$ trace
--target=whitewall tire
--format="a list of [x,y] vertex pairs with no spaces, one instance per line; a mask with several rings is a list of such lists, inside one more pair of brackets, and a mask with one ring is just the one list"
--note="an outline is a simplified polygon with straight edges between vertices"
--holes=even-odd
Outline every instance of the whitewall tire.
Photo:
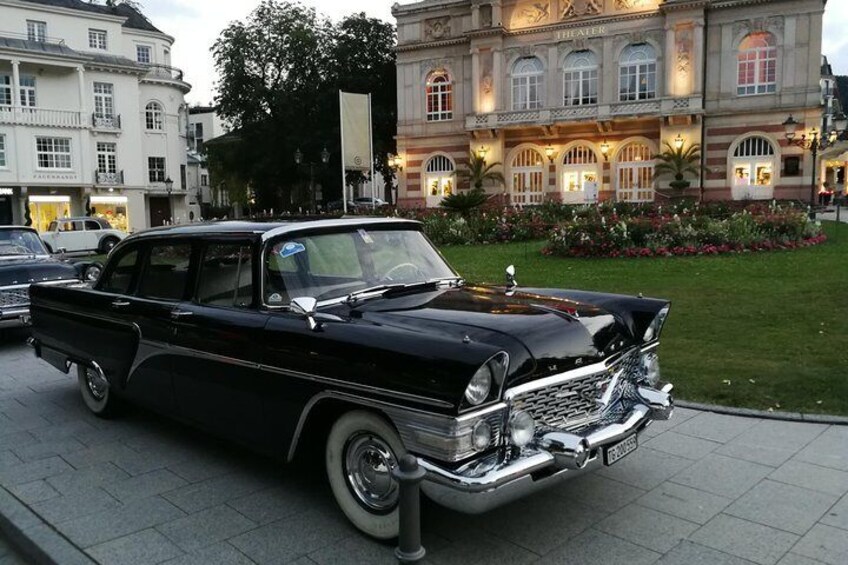
[[102,371],[92,366],[84,366],[77,363],[78,378],[78,382],[83,400],[89,410],[97,416],[105,418],[112,416],[116,410],[117,400],[111,392],[109,383]]
[[353,525],[368,535],[381,540],[392,539],[398,537],[398,484],[391,476],[391,472],[405,453],[402,443],[393,427],[384,419],[374,413],[356,410],[345,414],[336,421],[329,434],[326,445],[326,468],[329,482],[338,505]]

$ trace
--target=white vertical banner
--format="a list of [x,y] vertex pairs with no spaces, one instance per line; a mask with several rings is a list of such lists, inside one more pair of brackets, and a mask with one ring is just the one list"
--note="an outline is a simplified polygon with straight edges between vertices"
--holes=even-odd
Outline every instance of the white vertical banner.
[[372,178],[372,196],[374,191],[372,120],[371,122],[371,95],[348,93],[340,91],[340,119],[342,159],[343,191],[344,210],[347,211],[347,190],[344,177],[347,170],[357,170],[365,173],[370,171]]

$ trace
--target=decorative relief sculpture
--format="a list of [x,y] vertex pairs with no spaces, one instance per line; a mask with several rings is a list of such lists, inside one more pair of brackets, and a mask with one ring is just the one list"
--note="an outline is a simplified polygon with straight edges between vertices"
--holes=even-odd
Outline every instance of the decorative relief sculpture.
[[449,70],[452,66],[453,62],[448,59],[428,59],[420,62],[420,74],[426,74],[433,71],[442,70],[449,73]]
[[733,24],[733,29],[734,35],[745,35],[756,32],[773,31],[782,31],[784,26],[784,20],[783,16],[764,17],[754,18],[747,20],[738,21]]
[[603,0],[563,0],[561,18],[562,20],[585,16],[602,14],[603,8]]
[[652,0],[615,0],[615,8],[618,10],[628,10],[636,8],[641,8],[648,7]]
[[686,76],[690,72],[693,44],[693,40],[691,27],[685,27],[677,30],[675,35],[676,41],[676,64],[678,72]]
[[491,94],[494,88],[493,83],[493,78],[490,70],[486,70],[481,78],[481,82],[480,86],[482,93],[487,95]]
[[550,14],[550,2],[535,2],[520,9],[520,17],[522,21],[528,25],[532,25],[540,23],[548,19]]
[[450,19],[449,15],[444,17],[429,19],[425,21],[425,40],[431,41],[434,40],[438,40],[450,37],[451,33]]

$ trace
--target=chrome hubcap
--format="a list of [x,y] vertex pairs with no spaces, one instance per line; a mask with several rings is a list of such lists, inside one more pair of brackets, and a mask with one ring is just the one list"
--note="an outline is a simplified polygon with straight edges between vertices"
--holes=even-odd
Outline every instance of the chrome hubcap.
[[345,470],[348,483],[352,491],[357,498],[366,508],[378,511],[389,511],[397,504],[398,496],[398,485],[391,476],[391,472],[397,465],[396,459],[390,447],[381,438],[368,434],[362,433],[351,438],[346,447],[345,454]]
[[108,389],[108,381],[96,371],[90,368],[86,368],[86,383],[91,394],[97,401],[105,399]]

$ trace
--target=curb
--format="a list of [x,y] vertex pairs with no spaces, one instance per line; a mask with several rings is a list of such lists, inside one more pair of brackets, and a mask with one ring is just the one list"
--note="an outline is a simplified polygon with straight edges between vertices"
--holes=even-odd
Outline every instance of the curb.
[[60,534],[8,491],[0,485],[0,531],[6,536],[13,547],[30,563],[41,565],[95,565],[94,561]]
[[790,412],[770,412],[762,410],[743,408],[739,408],[708,404],[684,401],[675,399],[675,406],[690,409],[744,417],[759,418],[775,420],[825,424],[838,425],[848,425],[848,417],[840,416],[817,414],[809,414]]

